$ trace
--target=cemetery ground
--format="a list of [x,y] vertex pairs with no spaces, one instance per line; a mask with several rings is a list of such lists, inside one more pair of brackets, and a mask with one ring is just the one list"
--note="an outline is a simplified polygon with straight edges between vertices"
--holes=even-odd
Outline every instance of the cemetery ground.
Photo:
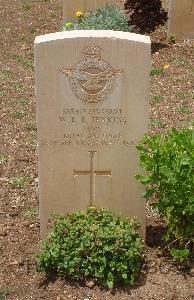
[[[1,76],[0,85],[1,113],[0,160],[1,189],[0,218],[0,299],[50,299],[57,300],[76,299],[80,300],[85,299],[96,300],[105,299],[109,300],[142,299],[194,299],[194,269],[188,269],[174,264],[169,256],[165,243],[161,238],[166,229],[164,222],[147,207],[147,243],[141,275],[136,285],[132,288],[117,286],[113,291],[97,286],[89,287],[90,282],[85,283],[56,279],[46,281],[44,276],[35,271],[36,261],[34,257],[39,248],[38,194],[37,159],[34,83],[33,52],[33,45],[35,36],[46,33],[60,31],[62,18],[61,0],[45,1],[10,0],[1,2],[0,19],[1,26],[0,31],[1,38],[0,53]],[[166,37],[166,27],[162,27],[151,35],[152,43],[152,59],[150,111],[150,134],[161,132],[166,132],[173,127],[179,128],[187,126],[193,126],[193,98],[194,48],[194,42],[189,41],[182,43],[172,44]]]

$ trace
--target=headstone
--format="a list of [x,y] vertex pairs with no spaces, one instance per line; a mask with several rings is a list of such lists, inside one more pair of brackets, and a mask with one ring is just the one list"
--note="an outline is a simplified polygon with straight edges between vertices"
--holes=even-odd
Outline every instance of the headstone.
[[45,236],[51,213],[67,213],[93,206],[100,208],[106,208],[121,213],[125,216],[136,216],[142,223],[142,236],[145,232],[145,202],[141,197],[142,187],[134,177],[140,171],[136,146],[148,127],[149,104],[150,44],[150,38],[146,36],[112,31],[71,31],[51,34],[37,37],[35,41],[36,94],[37,100],[39,175],[41,237]]
[[101,7],[105,6],[107,4],[114,5],[118,5],[123,8],[124,6],[124,0],[75,0],[77,1],[69,0],[63,0],[63,16],[65,20],[74,19],[76,19],[76,12],[80,11],[83,13],[89,12],[98,8]]
[[174,34],[177,40],[192,39],[194,39],[194,0],[170,0],[169,5],[169,13],[168,30],[168,34],[169,38],[172,34]]

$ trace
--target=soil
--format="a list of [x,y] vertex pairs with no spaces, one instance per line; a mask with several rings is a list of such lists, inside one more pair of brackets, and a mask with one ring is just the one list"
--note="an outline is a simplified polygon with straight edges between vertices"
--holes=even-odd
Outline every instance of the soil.
[[[43,274],[38,274],[35,269],[36,263],[34,256],[39,250],[38,190],[37,167],[37,149],[35,119],[35,103],[33,57],[33,44],[35,36],[61,30],[62,18],[62,5],[61,0],[0,0],[0,33],[1,39],[0,50],[0,64],[1,68],[0,79],[1,118],[0,155],[1,162],[0,167],[1,180],[0,227],[0,299],[20,300],[27,299],[41,299],[64,300],[68,299],[91,300],[161,299],[194,299],[194,270],[181,268],[175,265],[164,250],[165,246],[162,236],[166,229],[165,224],[148,207],[147,216],[147,244],[142,271],[138,283],[132,288],[120,286],[111,291],[97,286],[90,288],[83,283],[53,278],[47,281]],[[189,41],[173,44],[166,39],[166,27],[162,27],[151,35],[152,43],[152,66],[157,74],[151,77],[150,133],[165,132],[174,127],[178,128],[193,125],[193,93],[194,53],[193,48],[194,42]],[[26,178],[29,184],[25,187],[22,182],[20,188],[13,179],[18,176],[31,176]],[[161,69],[164,74],[161,76]]]

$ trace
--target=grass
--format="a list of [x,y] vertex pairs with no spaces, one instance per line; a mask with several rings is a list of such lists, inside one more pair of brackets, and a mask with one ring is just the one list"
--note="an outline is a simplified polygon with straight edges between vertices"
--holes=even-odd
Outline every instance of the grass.
[[28,105],[30,103],[30,99],[24,97],[20,97],[17,101],[18,104],[24,106]]
[[11,291],[11,289],[7,287],[0,287],[0,300],[6,299],[4,298],[9,295],[10,295]]
[[150,73],[151,76],[164,76],[164,70],[161,68],[152,68],[151,72]]
[[182,106],[179,108],[178,108],[176,112],[179,114],[191,114],[192,113],[192,109],[188,106],[184,105]]
[[29,131],[36,131],[37,130],[36,123],[31,122],[31,123],[26,124],[26,129]]
[[34,219],[37,218],[39,212],[38,208],[33,207],[29,207],[24,214],[24,216],[30,219]]
[[0,154],[0,165],[3,164],[7,163],[9,158],[8,155],[1,153]]
[[30,4],[30,0],[20,0],[21,4],[23,10],[27,11],[30,10],[31,6]]
[[34,64],[30,59],[28,60],[23,61],[23,65],[24,67],[29,69],[33,69],[34,65]]
[[33,69],[34,66],[33,61],[29,60],[31,59],[26,60],[23,56],[17,54],[13,54],[12,53],[11,58],[16,61],[21,62],[24,67],[27,68]]
[[8,69],[3,69],[1,70],[2,74],[5,74],[3,75],[8,76],[12,74],[12,70],[11,70],[7,68]]
[[4,90],[0,90],[0,97],[2,97],[6,95],[6,92]]
[[168,39],[170,43],[175,44],[176,42],[176,35],[174,34],[170,34],[169,38]]
[[180,99],[186,100],[187,99],[194,99],[194,93],[188,92],[184,92],[180,91],[176,93],[176,97]]
[[15,82],[14,85],[15,91],[20,92],[22,92],[24,89],[23,84],[22,86],[21,82]]
[[32,27],[30,27],[29,30],[30,33],[35,33],[36,32],[36,28]]
[[22,58],[23,60],[22,56],[14,53],[12,55],[11,53],[11,58],[16,61],[22,62]]
[[11,117],[18,120],[21,120],[22,118],[27,116],[27,113],[22,111],[16,111],[12,113],[10,113],[10,115]]
[[165,98],[164,96],[160,95],[154,95],[156,96],[152,96],[151,99],[153,103],[158,103],[162,102]]
[[154,119],[150,121],[150,126],[153,127],[159,127],[164,128],[166,125],[162,120],[158,119]]
[[31,176],[17,176],[15,177],[11,179],[10,179],[9,183],[13,189],[14,188],[25,190],[27,189],[27,188],[31,183],[33,181],[33,177]]
[[36,137],[30,137],[32,138],[28,138],[26,141],[26,145],[29,146],[33,146],[37,147],[37,141]]
[[183,128],[189,128],[194,129],[194,121],[192,120],[187,120],[183,122],[182,125]]
[[173,63],[174,65],[180,67],[182,67],[188,65],[188,60],[184,57],[179,57],[177,58],[173,61]]

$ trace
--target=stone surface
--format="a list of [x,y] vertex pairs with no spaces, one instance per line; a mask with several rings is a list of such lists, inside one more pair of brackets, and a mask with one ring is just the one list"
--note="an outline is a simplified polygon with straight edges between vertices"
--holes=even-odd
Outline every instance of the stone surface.
[[36,93],[37,101],[38,139],[40,206],[41,237],[45,236],[51,213],[66,213],[93,206],[100,208],[107,208],[117,212],[121,212],[124,216],[136,216],[143,223],[142,230],[142,236],[145,232],[145,201],[141,198],[142,186],[133,177],[140,172],[136,145],[148,128],[149,103],[150,55],[150,37],[128,33],[109,31],[72,31],[45,35],[36,38],[35,45]]
[[169,12],[168,31],[168,35],[170,38],[171,34],[175,34],[177,40],[192,39],[194,39],[194,0],[170,0],[169,3]]
[[104,6],[108,3],[109,4],[114,5],[118,5],[122,7],[124,6],[123,2],[125,1],[123,0],[75,0],[77,1],[69,0],[63,0],[63,16],[65,20],[72,19],[76,19],[76,12],[78,11],[82,11],[80,12],[85,13],[96,9],[97,8]]

